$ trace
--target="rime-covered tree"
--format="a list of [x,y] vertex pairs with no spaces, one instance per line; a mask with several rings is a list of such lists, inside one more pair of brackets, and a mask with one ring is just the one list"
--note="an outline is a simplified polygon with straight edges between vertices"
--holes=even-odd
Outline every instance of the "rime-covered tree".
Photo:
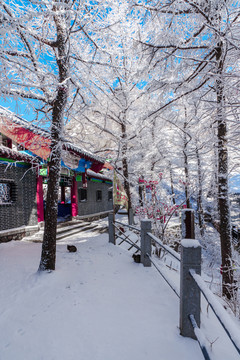
[[[85,64],[86,68],[86,72],[93,71],[94,79],[91,79],[91,102],[90,106],[83,109],[78,109],[77,103],[75,107],[76,114],[73,120],[68,124],[68,131],[81,141],[83,133],[93,133],[100,132],[101,136],[97,139],[92,136],[88,136],[88,139],[93,141],[85,146],[93,146],[96,152],[109,153],[116,168],[122,176],[124,187],[129,200],[128,208],[132,208],[131,184],[133,171],[133,149],[137,140],[142,127],[140,120],[142,115],[145,93],[142,87],[142,83],[146,69],[147,62],[143,60],[143,56],[141,46],[134,39],[134,35],[138,27],[134,20],[134,14],[129,14],[128,9],[127,2],[112,5],[110,20],[112,18],[112,23],[111,30],[107,29],[106,34],[107,41],[104,47],[107,54],[110,54],[108,61],[99,63],[94,58],[92,62],[86,59]],[[83,120],[84,119],[85,128],[79,128],[77,124]]]
[[[74,0],[42,0],[30,1],[13,0],[11,1],[0,1],[0,32],[1,36],[0,45],[0,59],[2,71],[0,77],[1,85],[0,92],[2,96],[16,99],[31,100],[36,112],[44,115],[44,120],[50,122],[51,134],[51,151],[49,161],[49,177],[46,207],[44,235],[39,270],[55,270],[56,243],[57,206],[62,144],[64,133],[64,126],[71,113],[72,104],[76,101],[80,104],[84,104],[86,74],[79,64],[83,62],[84,53],[89,57],[100,58],[101,44],[94,52],[92,46],[101,40],[98,30],[104,16],[106,21],[108,2],[97,2]],[[81,68],[83,82],[79,81]]]
[[206,102],[209,100],[208,95],[212,92],[211,104],[214,108],[214,125],[216,129],[217,143],[217,162],[218,208],[221,226],[220,231],[223,274],[223,294],[229,298],[233,297],[233,291],[231,287],[233,283],[231,232],[228,192],[228,136],[229,119],[234,116],[232,102],[230,94],[239,88],[237,73],[239,66],[238,60],[239,52],[239,25],[240,9],[238,4],[232,0],[178,1],[171,2],[167,1],[157,2],[138,2],[135,6],[143,12],[145,20],[148,16],[152,20],[147,22],[144,30],[146,34],[145,43],[146,48],[152,55],[153,68],[165,67],[167,76],[162,78],[165,83],[164,89],[169,95],[165,102],[158,104],[149,115],[154,116],[168,106],[188,95]]

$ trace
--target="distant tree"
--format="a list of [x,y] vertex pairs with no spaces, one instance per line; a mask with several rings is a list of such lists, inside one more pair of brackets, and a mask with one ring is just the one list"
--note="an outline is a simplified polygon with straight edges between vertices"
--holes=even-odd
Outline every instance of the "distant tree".
[[[135,29],[134,16],[130,16],[126,2],[113,4],[111,18],[116,23],[111,26],[111,31],[107,32],[108,43],[105,44],[105,51],[111,55],[110,60],[100,63],[95,60],[91,61],[86,59],[85,63],[87,72],[92,70],[95,78],[91,80],[91,103],[89,107],[78,109],[77,102],[75,105],[75,116],[67,127],[69,134],[74,134],[76,141],[81,141],[84,133],[93,134],[97,132],[101,134],[98,138],[90,136],[90,143],[85,145],[88,147],[93,147],[95,152],[108,153],[115,167],[122,176],[125,190],[128,197],[128,209],[132,208],[132,201],[131,186],[133,170],[133,158],[135,153],[134,149],[137,139],[142,127],[140,123],[141,113],[143,110],[143,99],[146,94],[141,87],[144,76],[144,66],[143,57],[140,46],[134,41],[133,36]],[[84,118],[85,125],[84,129],[78,127],[78,123],[81,123]]]
[[195,98],[199,97],[203,101],[208,101],[208,95],[210,91],[214,97],[213,101],[217,140],[217,163],[218,207],[221,226],[220,231],[223,277],[222,293],[230,299],[233,295],[233,279],[232,258],[231,227],[228,191],[228,133],[229,119],[234,116],[231,98],[229,96],[233,88],[238,89],[239,84],[236,72],[239,66],[237,59],[239,55],[239,27],[240,9],[238,4],[232,0],[207,1],[177,1],[171,2],[167,1],[155,2],[138,2],[134,5],[143,12],[144,18],[151,18],[143,30],[146,34],[144,44],[151,54],[154,62],[153,68],[166,67],[169,76],[162,79],[165,83],[164,89],[170,96],[165,102],[156,106],[149,116],[154,116],[168,106],[173,104],[187,95]]

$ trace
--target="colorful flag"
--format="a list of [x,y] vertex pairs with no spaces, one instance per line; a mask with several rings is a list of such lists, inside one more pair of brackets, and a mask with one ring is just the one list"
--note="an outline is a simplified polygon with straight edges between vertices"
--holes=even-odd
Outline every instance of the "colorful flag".
[[122,184],[121,183],[115,172],[114,173],[113,193],[113,197],[114,203],[116,205],[121,205],[125,207],[128,211],[128,198]]

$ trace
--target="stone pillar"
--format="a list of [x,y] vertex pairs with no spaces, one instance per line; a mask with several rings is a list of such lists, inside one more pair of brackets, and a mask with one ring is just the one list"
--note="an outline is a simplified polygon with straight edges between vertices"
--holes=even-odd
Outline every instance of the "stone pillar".
[[133,225],[134,221],[133,213],[133,209],[131,207],[129,210],[129,225]]
[[189,315],[193,315],[197,324],[200,328],[200,301],[201,293],[196,283],[188,271],[193,268],[197,274],[201,275],[201,246],[197,240],[187,239],[182,239],[181,244],[181,259],[180,282],[180,331],[181,335],[195,339],[196,339],[193,328],[189,319]]
[[146,234],[149,232],[151,232],[151,221],[149,220],[142,220],[141,223],[141,262],[144,266],[145,267],[149,267],[151,266],[151,262],[149,258],[146,254],[150,254],[148,255],[151,256],[151,238]]
[[113,224],[114,222],[114,213],[109,213],[108,216],[108,221],[109,237],[109,242],[115,245],[116,245],[115,228]]

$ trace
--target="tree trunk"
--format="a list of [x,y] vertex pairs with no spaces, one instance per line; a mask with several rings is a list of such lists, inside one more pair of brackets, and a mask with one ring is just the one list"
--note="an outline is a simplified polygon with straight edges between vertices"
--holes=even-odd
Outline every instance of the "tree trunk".
[[222,42],[219,42],[217,49],[216,47],[217,75],[216,83],[217,105],[217,118],[218,152],[218,206],[220,221],[220,236],[221,246],[222,268],[222,294],[230,299],[234,296],[232,287],[233,281],[232,258],[231,235],[231,224],[228,191],[228,161],[227,138],[227,131],[226,118],[224,108],[225,103],[224,94],[224,89],[222,76],[224,51]]
[[[139,183],[138,189],[139,195],[139,204],[142,208],[143,206],[143,193],[144,183]],[[140,179],[144,181],[144,176],[140,176],[139,179],[140,181]]]
[[128,218],[128,220],[130,215],[129,213],[129,209],[133,208],[132,207],[131,196],[130,186],[129,175],[128,165],[127,152],[127,147],[126,136],[127,138],[126,131],[126,126],[123,122],[121,126],[122,134],[122,138],[123,142],[122,147],[122,163],[123,167],[124,183],[124,188],[128,197]]
[[170,177],[171,189],[172,197],[173,205],[177,204],[176,203],[174,192],[173,176],[173,174],[171,162],[169,162],[169,167]]
[[[187,150],[188,140],[187,142],[186,133],[187,123],[185,120],[184,125],[184,147],[183,151],[184,159],[184,163],[185,181],[185,192],[186,204],[187,208],[190,208],[190,204],[189,189],[189,174],[188,159]],[[185,109],[185,113],[186,115],[186,111]]]
[[[155,132],[156,123],[156,119],[154,119],[152,125],[151,129],[151,133],[152,141],[151,147],[152,149],[153,147],[155,151]],[[153,156],[152,154],[151,159],[151,164],[150,169],[152,177],[153,179],[155,164],[156,166],[156,154],[154,150]]]
[[[55,270],[56,250],[56,236],[57,222],[58,200],[59,179],[61,167],[61,155],[62,145],[61,141],[63,129],[64,110],[67,103],[68,90],[68,86],[67,82],[69,69],[68,48],[68,35],[66,29],[64,16],[59,15],[55,13],[54,18],[57,30],[57,60],[59,75],[59,85],[58,85],[56,98],[53,105],[52,116],[51,139],[51,151],[49,163],[49,172],[45,219],[45,225],[43,238],[42,251],[39,269],[40,271],[49,270]],[[57,10],[57,4],[56,6],[55,11]]]
[[202,195],[202,172],[201,161],[197,145],[196,148],[197,165],[198,179],[198,190],[197,201],[198,215],[199,225],[201,236],[205,235],[204,234],[204,223],[203,214]]

